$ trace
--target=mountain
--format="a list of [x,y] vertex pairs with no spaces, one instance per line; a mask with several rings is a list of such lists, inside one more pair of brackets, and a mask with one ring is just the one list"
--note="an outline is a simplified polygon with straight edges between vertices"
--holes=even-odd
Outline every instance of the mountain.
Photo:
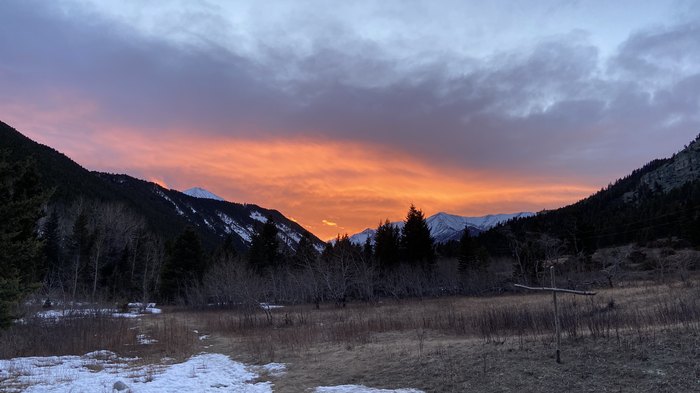
[[509,232],[498,234],[490,232],[482,235],[483,240],[495,247],[504,242],[502,236],[517,236],[523,238],[537,234],[547,234],[561,241],[566,251],[574,253],[590,253],[599,248],[634,243],[645,244],[663,239],[666,245],[700,246],[700,136],[670,158],[654,160],[587,198],[566,207],[540,213],[535,216],[512,221],[496,232]]
[[487,230],[499,224],[513,219],[532,216],[535,213],[527,212],[522,212],[510,214],[496,214],[477,217],[466,217],[444,213],[440,212],[426,219],[426,221],[431,231],[431,235],[435,238],[438,243],[444,243],[451,240],[459,240],[465,227],[469,227],[473,235]]
[[[427,218],[426,222],[430,230],[430,233],[437,243],[445,243],[452,240],[459,240],[465,227],[469,229],[470,234],[474,236],[495,226],[508,220],[531,216],[535,213],[524,212],[509,214],[498,214],[475,217],[465,217],[441,212]],[[360,232],[349,237],[350,241],[356,244],[364,244],[368,239],[373,239],[376,231],[375,229],[368,228]],[[404,222],[402,221],[391,223],[398,228],[403,228]]]
[[174,190],[166,189],[154,183],[134,178],[128,175],[90,172],[59,152],[47,146],[34,142],[5,123],[0,122],[0,151],[6,151],[6,156],[9,161],[22,160],[31,157],[35,162],[44,187],[53,191],[50,203],[67,206],[79,199],[122,204],[145,218],[151,230],[168,239],[177,236],[188,226],[194,227],[206,248],[213,249],[230,235],[236,248],[241,251],[247,250],[257,227],[270,216],[278,227],[280,242],[293,249],[306,233],[319,248],[324,243],[295,222],[290,220],[279,212],[252,204],[240,204],[225,201],[202,189],[191,189],[194,196]]
[[209,191],[205,189],[198,187],[194,187],[181,192],[185,194],[197,198],[207,199],[211,199],[220,201],[224,201],[224,199]]

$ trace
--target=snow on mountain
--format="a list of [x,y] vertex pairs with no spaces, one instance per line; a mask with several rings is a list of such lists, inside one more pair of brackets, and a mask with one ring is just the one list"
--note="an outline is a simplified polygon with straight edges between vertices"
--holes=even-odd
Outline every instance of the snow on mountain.
[[[458,240],[461,236],[463,230],[467,226],[473,234],[485,231],[499,224],[515,218],[528,217],[534,215],[534,213],[528,212],[524,212],[509,214],[496,214],[477,217],[465,217],[441,212],[427,218],[426,222],[434,239],[439,243],[444,243],[453,240]],[[375,235],[376,229],[368,228],[360,232],[349,237],[350,241],[356,244],[364,244],[368,238],[372,239]],[[403,227],[404,223],[400,221],[391,224],[400,229]]]
[[352,243],[359,244],[365,244],[368,238],[369,239],[373,239],[374,236],[376,231],[375,229],[367,228],[361,232],[353,235],[349,237],[349,238]]
[[251,217],[250,218],[260,222],[265,223],[267,222],[267,217],[265,216],[261,213],[257,211],[252,211],[249,217]]
[[480,217],[465,217],[468,223],[484,231],[489,229],[499,224],[515,218],[524,218],[536,215],[535,213],[529,212],[519,212],[521,213],[503,214],[498,214],[488,215]]
[[194,187],[181,192],[192,197],[204,199],[211,199],[221,201],[225,201],[224,199],[216,195],[209,191],[199,187]]

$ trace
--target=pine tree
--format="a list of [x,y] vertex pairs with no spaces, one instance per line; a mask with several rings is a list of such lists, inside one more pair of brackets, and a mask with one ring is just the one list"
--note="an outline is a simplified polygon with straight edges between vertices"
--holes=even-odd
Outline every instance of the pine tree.
[[365,263],[370,263],[373,261],[374,257],[374,249],[371,238],[369,237],[368,237],[365,242],[362,249],[362,257]]
[[385,222],[380,224],[377,229],[375,235],[375,256],[382,269],[386,270],[394,268],[399,264],[400,256],[400,249],[401,233],[399,229],[390,223],[388,219]]
[[38,237],[36,225],[43,212],[43,206],[50,195],[40,187],[39,180],[34,161],[30,159],[12,164],[7,161],[4,156],[0,158],[0,327],[7,327],[15,316],[13,310],[22,298],[37,286],[36,282],[41,278],[43,261],[42,244]]
[[470,235],[468,227],[465,227],[459,242],[459,254],[458,258],[459,264],[458,266],[460,273],[464,274],[470,270],[476,270],[481,268],[482,266],[479,256],[478,249],[478,245],[473,237]]
[[186,290],[189,286],[201,281],[206,267],[204,255],[201,243],[197,234],[193,228],[189,227],[175,240],[170,250],[161,274],[161,295],[164,300],[168,301],[172,301],[182,297],[186,294]]
[[427,268],[434,260],[434,241],[430,234],[430,231],[422,211],[418,209],[412,204],[407,214],[401,238],[401,245],[405,260],[412,265],[421,265]]
[[71,282],[71,286],[72,300],[75,301],[81,281],[84,269],[87,264],[92,240],[88,228],[88,219],[86,213],[81,210],[76,219],[73,225],[72,232],[69,241],[71,261],[69,265],[69,275]]
[[59,225],[58,215],[55,210],[52,210],[49,215],[43,229],[43,233],[42,238],[44,242],[44,253],[46,260],[47,269],[50,275],[54,277],[58,277],[62,266],[64,256],[61,241],[61,235]]
[[274,221],[270,216],[262,226],[259,231],[254,234],[249,251],[249,264],[257,273],[261,274],[276,266],[280,265],[282,257],[279,248],[281,247],[277,238],[278,230]]
[[319,253],[313,244],[313,241],[309,232],[304,232],[304,233],[298,244],[293,257],[293,264],[298,267],[305,266],[319,257]]
[[230,262],[234,260],[239,256],[238,252],[235,247],[233,235],[229,234],[225,239],[223,243],[214,251],[212,259],[217,262]]

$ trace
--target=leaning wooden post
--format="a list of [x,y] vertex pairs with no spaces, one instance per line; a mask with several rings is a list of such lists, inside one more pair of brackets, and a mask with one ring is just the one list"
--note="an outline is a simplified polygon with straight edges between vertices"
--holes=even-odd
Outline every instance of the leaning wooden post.
[[[556,362],[561,364],[560,353],[560,341],[561,343],[560,334],[560,323],[558,309],[557,295],[557,291],[553,290],[552,292],[553,296],[554,310],[555,328],[556,334]],[[550,266],[551,286],[552,288],[556,288],[555,275],[554,266]]]

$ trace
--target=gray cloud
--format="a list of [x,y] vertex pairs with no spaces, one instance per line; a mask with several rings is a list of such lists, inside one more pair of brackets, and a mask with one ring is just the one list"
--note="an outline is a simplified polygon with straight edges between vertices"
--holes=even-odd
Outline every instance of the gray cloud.
[[[267,28],[266,41],[257,43],[253,52],[214,40],[209,33],[236,37],[236,30],[213,8],[173,16],[170,29],[190,40],[175,42],[148,35],[128,24],[70,3],[0,1],[0,104],[31,105],[42,110],[85,100],[95,105],[94,123],[146,128],[155,133],[173,128],[190,129],[203,135],[262,136],[307,136],[382,144],[443,165],[532,174],[559,179],[574,176],[601,183],[624,174],[645,161],[677,150],[700,130],[700,24],[697,20],[633,33],[610,58],[602,58],[599,49],[580,31],[551,36],[521,48],[501,50],[480,58],[446,50],[443,41],[432,51],[397,52],[333,20],[307,19],[304,38],[295,48],[291,39],[276,41],[269,36],[291,34],[306,16],[298,14],[284,25]],[[410,38],[391,41],[410,47]],[[84,133],[101,131],[85,125]]]

